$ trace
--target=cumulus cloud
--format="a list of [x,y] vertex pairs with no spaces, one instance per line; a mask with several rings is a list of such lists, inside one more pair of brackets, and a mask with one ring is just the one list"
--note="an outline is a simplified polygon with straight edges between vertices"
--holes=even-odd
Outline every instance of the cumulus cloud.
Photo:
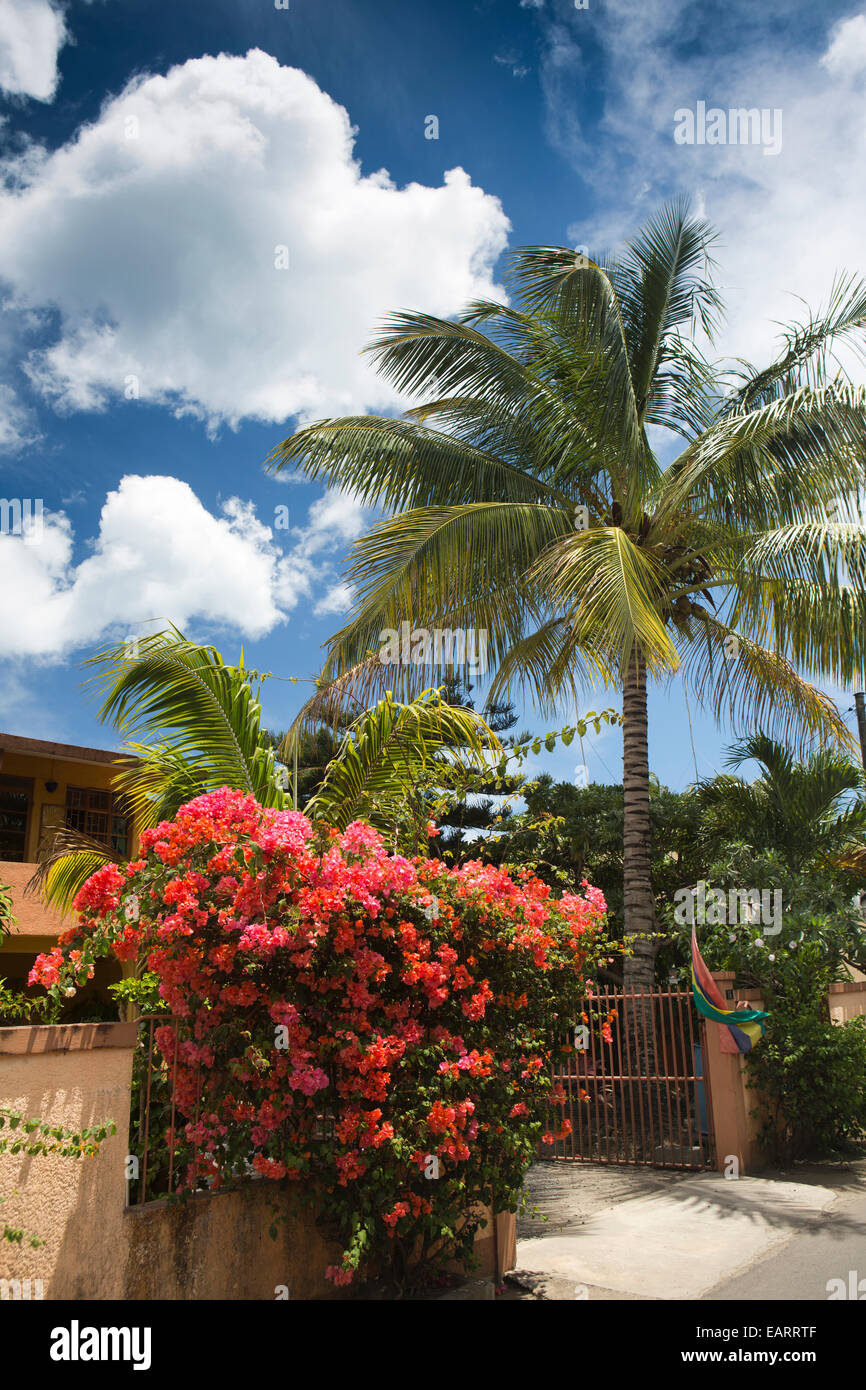
[[58,52],[68,37],[62,13],[46,0],[0,0],[0,87],[7,94],[30,97],[47,103],[53,99],[58,81],[57,64]]
[[350,543],[360,535],[365,527],[365,518],[368,514],[353,494],[334,489],[326,492],[324,496],[311,505],[307,525],[298,531],[298,549],[307,555],[311,555],[332,544],[335,538],[344,543]]
[[94,410],[125,398],[161,403],[202,418],[213,428],[247,418],[267,422],[394,407],[399,398],[358,353],[384,316],[395,309],[420,307],[446,317],[477,295],[503,297],[492,280],[492,265],[505,244],[509,225],[498,200],[475,187],[462,168],[446,173],[441,187],[396,186],[384,169],[365,176],[353,156],[354,133],[347,113],[306,75],[255,49],[243,57],[204,57],[134,81],[68,144],[52,153],[33,151],[6,164],[11,183],[0,204],[4,275],[12,285],[15,305],[59,309],[60,337],[28,359],[34,386],[61,410]]
[[[208,511],[185,482],[171,476],[127,476],[107,496],[89,555],[73,563],[73,531],[65,512],[46,512],[29,537],[0,534],[0,593],[15,594],[15,602],[0,605],[0,652],[5,656],[57,657],[96,640],[110,630],[169,620],[184,630],[194,620],[230,627],[251,638],[260,637],[285,621],[294,607],[331,579],[330,565],[299,545],[286,553],[276,542],[272,529],[260,520],[252,504],[235,497],[223,503],[220,516]],[[344,543],[349,506],[315,506],[309,529],[316,554]]]

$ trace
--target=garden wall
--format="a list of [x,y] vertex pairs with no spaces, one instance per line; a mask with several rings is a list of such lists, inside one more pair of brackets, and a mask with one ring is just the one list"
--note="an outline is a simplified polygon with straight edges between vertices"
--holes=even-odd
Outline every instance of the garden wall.
[[[235,1192],[198,1194],[182,1205],[157,1202],[127,1209],[126,1165],[132,1059],[136,1028],[132,1023],[0,1029],[0,1102],[22,1112],[74,1130],[113,1119],[118,1129],[91,1159],[0,1154],[0,1195],[9,1199],[0,1209],[2,1220],[38,1236],[46,1243],[37,1250],[0,1241],[0,1279],[40,1282],[43,1298],[96,1300],[273,1299],[280,1296],[296,1299],[348,1297],[352,1290],[335,1289],[323,1276],[326,1265],[338,1262],[339,1248],[325,1242],[315,1225],[315,1209],[294,1216],[288,1211],[291,1194],[261,1180]],[[476,1244],[480,1276],[511,1268],[515,1261],[515,1217],[504,1214],[480,1232]],[[276,1206],[286,1217],[273,1241],[268,1233]]]

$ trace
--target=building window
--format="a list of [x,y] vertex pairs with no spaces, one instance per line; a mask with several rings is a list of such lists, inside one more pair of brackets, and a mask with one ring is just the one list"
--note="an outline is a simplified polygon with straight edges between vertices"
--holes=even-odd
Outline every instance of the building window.
[[32,793],[32,779],[0,776],[0,860],[26,862],[27,834]]
[[120,814],[116,797],[109,791],[68,786],[66,798],[66,824],[68,828],[74,829],[103,844],[122,856],[128,856],[129,836],[129,823],[127,818]]

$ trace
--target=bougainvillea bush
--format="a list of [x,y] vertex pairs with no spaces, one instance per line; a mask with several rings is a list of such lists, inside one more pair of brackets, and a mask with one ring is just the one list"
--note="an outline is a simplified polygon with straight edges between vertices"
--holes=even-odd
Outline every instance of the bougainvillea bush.
[[196,1157],[182,1177],[184,1187],[226,1184],[249,1172],[316,1191],[325,1227],[343,1243],[343,1262],[327,1272],[337,1284],[372,1272],[402,1282],[457,1257],[468,1264],[483,1205],[515,1211],[525,1171],[541,1139],[551,1143],[571,1128],[562,1111],[565,1095],[551,1084],[551,1053],[575,1021],[589,973],[610,946],[603,934],[606,906],[597,889],[556,897],[537,878],[473,862],[453,870],[432,859],[409,860],[388,852],[379,834],[363,822],[322,832],[298,812],[264,810],[250,797],[224,788],[191,801],[175,819],[143,834],[141,857],[123,869],[107,865],[91,877],[76,900],[81,922],[37,962],[32,976],[58,997],[86,981],[96,956],[111,953],[157,975],[160,994],[179,1021],[157,1028],[158,1047],[177,1073],[177,1108]]

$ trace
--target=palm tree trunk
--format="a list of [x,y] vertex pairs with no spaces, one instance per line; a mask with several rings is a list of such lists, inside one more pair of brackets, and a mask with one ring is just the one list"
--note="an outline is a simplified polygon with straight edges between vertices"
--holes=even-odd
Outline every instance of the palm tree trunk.
[[649,938],[655,929],[655,908],[651,877],[651,835],[650,831],[646,669],[643,659],[639,656],[633,659],[627,673],[623,691],[624,880],[624,911],[626,940],[630,939],[633,954],[625,959],[623,977],[625,990],[645,990],[653,987],[657,945]]
[[623,1040],[624,1062],[629,1076],[626,1150],[635,1162],[653,1161],[649,1136],[659,1130],[653,1116],[653,1082],[649,1079],[657,1075],[655,1000],[651,997],[639,1000],[627,992],[643,993],[654,988],[657,945],[651,938],[656,926],[651,874],[651,834],[649,800],[646,669],[640,655],[633,660],[627,672],[623,693],[624,732],[623,761],[624,809],[624,901],[625,935],[633,953],[624,960]]

